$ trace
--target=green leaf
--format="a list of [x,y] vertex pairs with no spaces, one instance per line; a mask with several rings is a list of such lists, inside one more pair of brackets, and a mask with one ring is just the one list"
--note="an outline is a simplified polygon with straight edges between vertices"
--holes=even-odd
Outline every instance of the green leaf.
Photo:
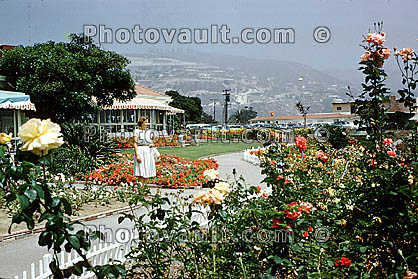
[[26,209],[30,204],[28,198],[24,195],[17,195],[17,198],[19,203],[22,208],[22,209]]
[[64,208],[64,212],[68,215],[72,215],[72,208],[70,203],[66,199],[62,198],[61,201],[63,204]]
[[36,185],[32,185],[32,187],[35,191],[36,189],[37,194],[39,198],[44,199],[44,192],[42,188],[43,187],[39,187],[41,186],[34,184]]
[[51,205],[53,208],[57,207],[57,205],[58,207],[61,201],[61,199],[57,197],[54,197],[52,200]]
[[32,201],[36,199],[37,195],[37,191],[33,189],[30,189],[26,190],[24,194],[31,200],[32,200]]
[[81,245],[80,246],[80,242],[77,236],[73,235],[72,235],[68,237],[68,240],[71,245],[76,249],[80,249]]

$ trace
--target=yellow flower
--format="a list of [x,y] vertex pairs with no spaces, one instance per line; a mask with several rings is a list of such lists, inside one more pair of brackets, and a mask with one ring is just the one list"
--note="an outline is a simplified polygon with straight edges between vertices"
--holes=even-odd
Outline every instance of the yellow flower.
[[209,203],[212,203],[219,204],[223,201],[224,197],[223,193],[215,189],[210,189],[208,192],[209,199],[210,199]]
[[230,185],[228,183],[224,182],[218,182],[220,183],[216,183],[214,189],[215,189],[223,194],[226,194],[230,192]]
[[46,155],[49,150],[57,148],[64,143],[61,132],[60,126],[50,121],[50,119],[45,120],[37,119],[31,119],[21,126],[18,135],[24,144],[20,149],[24,151],[29,151],[39,156]]
[[0,144],[5,144],[11,141],[11,135],[12,134],[8,135],[5,133],[0,133]]
[[328,188],[327,190],[330,196],[335,196],[335,190],[331,188]]
[[374,218],[373,216],[373,219],[379,221],[377,222],[382,223],[382,221],[380,217],[375,216]]
[[414,177],[410,174],[408,177],[408,182],[411,186],[414,182]]

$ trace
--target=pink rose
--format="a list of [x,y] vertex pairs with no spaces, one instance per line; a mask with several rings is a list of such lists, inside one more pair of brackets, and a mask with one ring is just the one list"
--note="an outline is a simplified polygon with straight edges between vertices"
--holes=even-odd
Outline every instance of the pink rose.
[[366,41],[375,45],[381,46],[379,45],[381,45],[385,42],[386,38],[385,37],[385,33],[381,32],[383,33],[368,33],[366,36]]
[[371,55],[370,52],[365,52],[361,57],[361,61],[364,61],[362,62],[367,61],[369,60]]
[[385,59],[388,59],[391,54],[391,50],[387,48],[384,48],[380,50],[377,53],[379,56]]

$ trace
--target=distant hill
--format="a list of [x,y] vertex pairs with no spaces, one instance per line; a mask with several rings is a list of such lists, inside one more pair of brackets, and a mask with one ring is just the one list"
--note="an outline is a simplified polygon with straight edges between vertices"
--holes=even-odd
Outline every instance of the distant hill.
[[250,58],[238,56],[191,52],[189,53],[177,52],[175,53],[165,53],[129,54],[128,57],[132,62],[129,67],[136,81],[155,90],[162,92],[169,90],[176,90],[185,95],[201,97],[205,112],[212,114],[213,110],[213,98],[219,100],[215,110],[219,121],[223,110],[222,101],[223,101],[222,90],[226,88],[232,88],[230,112],[250,105],[261,115],[265,115],[273,111],[276,115],[293,114],[297,113],[295,107],[296,102],[300,101],[311,106],[310,112],[330,112],[332,101],[336,99],[346,99],[346,90],[347,82],[303,64],[293,62]]

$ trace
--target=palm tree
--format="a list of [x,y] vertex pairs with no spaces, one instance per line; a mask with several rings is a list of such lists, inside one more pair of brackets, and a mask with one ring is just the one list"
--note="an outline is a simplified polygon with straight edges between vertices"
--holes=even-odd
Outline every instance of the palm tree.
[[302,114],[304,118],[304,128],[306,128],[306,122],[307,114],[310,108],[310,106],[304,106],[299,100],[296,104],[296,107],[300,114]]

